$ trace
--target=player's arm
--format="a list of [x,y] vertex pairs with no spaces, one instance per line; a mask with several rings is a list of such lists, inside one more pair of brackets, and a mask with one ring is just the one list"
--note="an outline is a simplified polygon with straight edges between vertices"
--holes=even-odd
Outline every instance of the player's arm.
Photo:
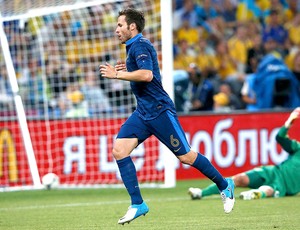
[[[153,78],[153,74],[151,70],[142,69],[131,72],[123,71],[124,69],[124,67],[116,65],[116,68],[111,65],[108,63],[104,64],[106,65],[100,65],[100,72],[102,76],[103,77],[113,79],[117,79],[129,81],[144,82],[151,82]],[[120,69],[120,71],[117,70]]]
[[297,107],[297,108],[292,111],[294,112],[292,112],[287,120],[284,125],[286,128],[290,128],[292,124],[296,119],[300,117],[300,107]]
[[130,81],[143,82],[151,82],[153,78],[153,74],[152,71],[148,70],[135,70],[137,71],[129,72],[117,71],[117,79]]
[[290,139],[288,135],[288,131],[292,124],[296,119],[300,117],[300,107],[298,107],[291,113],[289,117],[286,121],[283,127],[281,127],[277,135],[276,136],[276,140],[282,147],[285,151],[291,154],[292,154],[298,150],[299,150],[300,146],[300,142],[298,142],[295,140]]

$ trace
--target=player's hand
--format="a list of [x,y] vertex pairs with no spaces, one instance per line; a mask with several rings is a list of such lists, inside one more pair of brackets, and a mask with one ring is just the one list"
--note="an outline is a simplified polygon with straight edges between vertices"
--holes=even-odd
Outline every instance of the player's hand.
[[126,65],[125,62],[123,62],[119,60],[118,62],[117,60],[117,64],[115,66],[115,70],[118,71],[127,71]]
[[295,120],[300,117],[300,107],[297,107],[297,108],[293,110],[293,111],[290,115],[286,122],[285,123],[285,127],[288,128],[291,126],[294,121]]
[[115,70],[115,68],[111,65],[108,63],[103,64],[105,65],[101,65],[99,66],[99,70],[100,72],[102,77],[114,79],[118,78],[117,77],[117,70]]

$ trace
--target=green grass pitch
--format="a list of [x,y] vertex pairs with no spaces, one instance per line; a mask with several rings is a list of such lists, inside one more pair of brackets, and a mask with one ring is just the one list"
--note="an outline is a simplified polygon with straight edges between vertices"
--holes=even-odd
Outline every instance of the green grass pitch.
[[191,229],[225,229],[249,229],[254,230],[277,229],[281,230],[300,229],[300,196],[246,201],[240,200],[238,196],[242,189],[235,189],[236,203],[234,209],[230,214],[224,214],[222,202],[219,196],[207,197],[201,200],[192,201],[187,194],[188,187],[205,186],[209,184],[208,180],[178,181],[176,188],[166,189],[142,188],[142,194],[150,209],[149,214],[140,217],[129,224],[117,225],[118,218],[124,215],[129,205],[129,197],[124,189],[89,189],[26,191],[0,193],[0,229],[7,230],[42,230],[57,229],[61,230],[68,229],[77,230],[101,229],[105,230],[114,229],[137,229],[141,230],[160,229],[172,230]]

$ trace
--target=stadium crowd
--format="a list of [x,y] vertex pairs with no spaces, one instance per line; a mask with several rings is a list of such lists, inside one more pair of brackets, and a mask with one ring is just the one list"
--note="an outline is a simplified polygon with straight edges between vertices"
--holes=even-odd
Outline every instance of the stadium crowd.
[[255,0],[204,0],[200,1],[192,0],[174,0],[174,7],[173,22],[174,38],[175,100],[178,111],[229,111],[239,109],[256,110],[276,108],[294,108],[300,105],[299,90],[300,74],[299,76],[300,36],[300,1],[282,0]]
[[[196,111],[228,112],[245,109],[251,111],[267,109],[284,108],[291,109],[300,106],[300,0],[173,0],[173,8],[174,86],[175,104],[178,112],[189,113]],[[103,39],[102,34],[107,38],[115,36],[111,28],[115,28],[114,22],[118,9],[132,6],[129,0],[115,4],[107,4],[41,17],[30,18],[26,21],[17,20],[4,22],[4,30],[8,36],[13,62],[27,113],[32,116],[44,115],[45,109],[52,117],[82,117],[99,116],[116,112],[124,113],[131,112],[134,106],[134,99],[131,94],[129,84],[117,80],[109,82],[99,76],[98,67],[100,63],[113,61],[119,57],[125,57],[125,52],[111,52],[106,44],[118,46],[113,39]],[[2,55],[0,52],[0,114],[9,114],[13,110],[12,95]],[[147,0],[133,6],[149,10],[148,14],[158,13],[159,1]],[[146,30],[147,38],[155,30],[160,27],[159,22],[150,20]],[[39,57],[42,49],[43,57]],[[46,79],[42,76],[46,73]]]

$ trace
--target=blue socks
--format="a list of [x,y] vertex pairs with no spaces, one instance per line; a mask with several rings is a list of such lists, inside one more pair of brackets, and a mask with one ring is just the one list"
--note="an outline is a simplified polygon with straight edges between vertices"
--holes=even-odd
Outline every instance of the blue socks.
[[227,188],[228,184],[228,183],[226,180],[218,171],[210,162],[206,157],[199,153],[198,153],[197,157],[195,161],[192,166],[197,169],[203,174],[215,183],[220,191],[221,191]]
[[140,191],[137,177],[136,172],[135,166],[130,156],[127,157],[116,161],[118,165],[121,176],[124,184],[131,198],[131,204],[141,204],[143,201]]
[[[117,161],[118,166],[124,184],[131,198],[131,204],[141,204],[143,201],[140,191],[135,167],[133,162],[130,156]],[[216,184],[219,190],[221,191],[227,188],[228,184],[226,180],[210,162],[206,157],[198,153],[197,157],[195,161],[192,166],[197,169]]]

